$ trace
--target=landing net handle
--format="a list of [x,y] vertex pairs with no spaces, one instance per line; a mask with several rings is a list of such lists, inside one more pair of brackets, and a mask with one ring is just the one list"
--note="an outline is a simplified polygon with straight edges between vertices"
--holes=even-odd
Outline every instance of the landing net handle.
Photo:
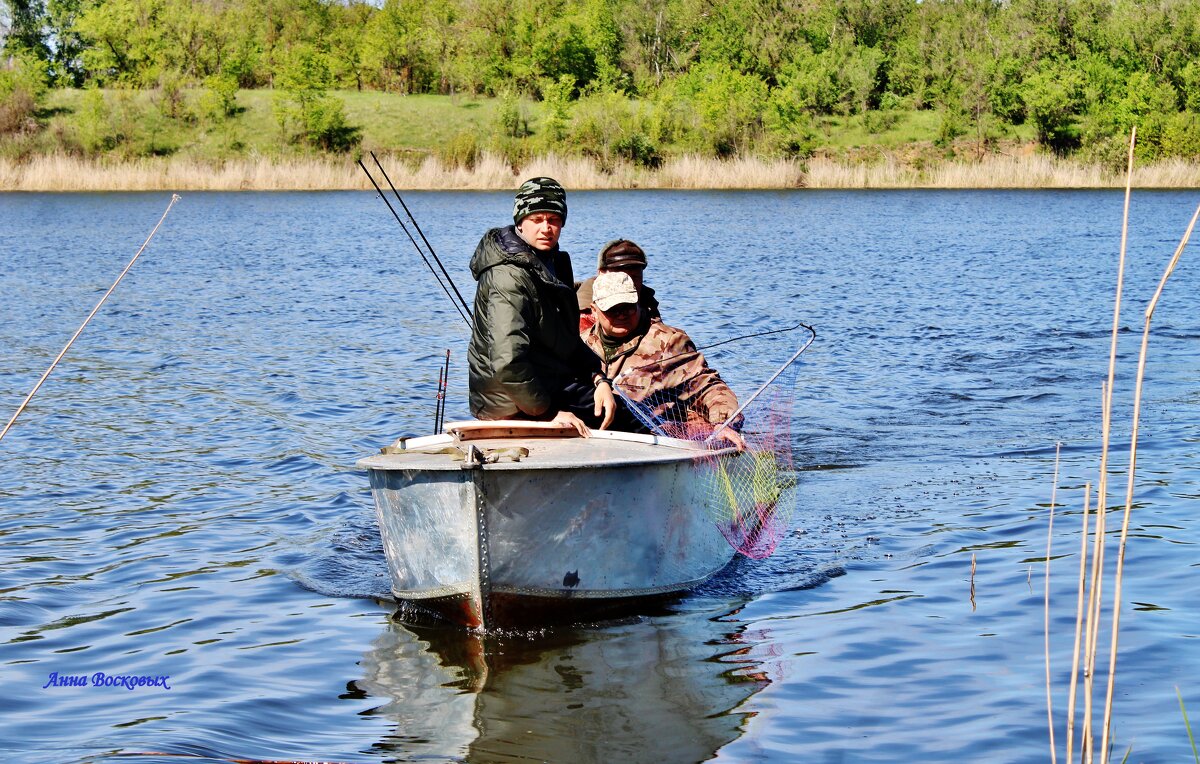
[[790,366],[797,360],[800,356],[816,339],[816,331],[812,326],[805,324],[798,324],[810,332],[810,338],[790,357],[783,364],[759,389],[744,402],[740,406],[728,419],[714,430],[703,442],[707,444],[717,437],[736,420],[751,403],[756,399]]

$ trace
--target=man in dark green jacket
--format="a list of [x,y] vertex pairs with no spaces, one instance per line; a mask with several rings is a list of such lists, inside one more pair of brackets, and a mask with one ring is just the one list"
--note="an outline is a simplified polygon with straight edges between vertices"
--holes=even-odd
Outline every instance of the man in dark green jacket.
[[589,425],[605,429],[612,421],[616,408],[610,381],[601,374],[599,359],[581,340],[578,330],[578,309],[569,255],[557,246],[567,214],[565,191],[554,179],[539,177],[524,182],[516,195],[513,226],[486,231],[469,264],[478,285],[474,305],[472,336],[468,352],[471,413],[479,419],[525,419],[548,420],[572,425],[586,437]]

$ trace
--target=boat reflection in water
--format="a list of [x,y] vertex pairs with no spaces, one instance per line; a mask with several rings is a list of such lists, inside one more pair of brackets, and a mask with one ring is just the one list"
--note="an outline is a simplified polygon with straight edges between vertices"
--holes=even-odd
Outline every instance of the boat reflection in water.
[[595,761],[672,762],[705,761],[744,733],[751,713],[739,710],[744,701],[770,683],[763,664],[747,656],[755,650],[743,640],[741,624],[717,618],[711,611],[655,615],[611,623],[531,634],[481,634],[441,627],[420,627],[392,622],[363,659],[365,678],[357,682],[360,691],[389,701],[368,713],[394,719],[396,732],[376,745],[380,753],[402,760],[456,758],[471,761],[549,761],[579,763]]

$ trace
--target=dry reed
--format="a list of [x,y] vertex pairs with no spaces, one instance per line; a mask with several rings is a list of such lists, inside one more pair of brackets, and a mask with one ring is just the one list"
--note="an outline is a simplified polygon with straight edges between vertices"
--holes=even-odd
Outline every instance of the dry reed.
[[1102,506],[1102,500],[1098,490],[1092,556],[1092,566],[1087,611],[1084,646],[1084,708],[1083,729],[1081,735],[1081,761],[1092,762],[1094,754],[1093,711],[1095,660],[1095,652],[1098,639],[1104,551],[1104,545],[1106,530],[1106,518]]
[[[1117,177],[1104,169],[1041,155],[1020,156],[992,155],[977,161],[953,160],[917,165],[889,156],[875,162],[855,162],[816,157],[806,162],[748,157],[726,160],[690,155],[670,158],[655,170],[620,161],[603,163],[581,156],[544,155],[516,167],[500,156],[484,153],[471,167],[448,165],[431,155],[415,165],[396,156],[383,158],[397,187],[406,190],[510,190],[530,175],[549,174],[573,189],[782,189],[803,187],[817,189],[957,188],[999,189],[1020,188],[1114,188],[1122,185]],[[370,186],[349,157],[269,158],[256,157],[209,161],[180,157],[122,160],[50,155],[23,161],[0,158],[0,189],[13,191],[294,190],[359,190]],[[1200,187],[1200,163],[1173,160],[1137,169],[1131,179],[1132,185],[1141,188]]]
[[[1098,515],[1097,529],[1099,533],[1106,519],[1108,460],[1111,437],[1111,420],[1118,338],[1128,235],[1128,224],[1137,130],[1135,125],[1131,130],[1127,159],[1126,180],[1112,326],[1110,340],[1110,351],[1106,382],[1104,386],[1102,406],[1102,441],[1098,483],[1097,511]],[[1095,633],[1089,647],[1089,663],[1087,713],[1085,721],[1088,761],[1092,759],[1093,738],[1091,729],[1092,719],[1091,709],[1092,677],[1095,655]],[[1108,717],[1107,712],[1102,730],[1102,760],[1107,759]],[[1096,592],[1097,619],[1099,617],[1099,596]]]
[[[1078,676],[1081,664],[1084,672],[1084,707],[1080,740],[1081,761],[1092,762],[1095,756],[1093,697],[1098,639],[1102,621],[1102,591],[1104,586],[1108,457],[1112,419],[1112,402],[1127,242],[1131,190],[1147,173],[1133,170],[1136,129],[1131,132],[1125,179],[1125,197],[1107,380],[1102,385],[1102,444],[1089,577],[1088,570],[1088,530],[1091,483],[1085,489],[1075,634],[1066,723],[1066,762],[1070,764],[1073,756]],[[1109,761],[1113,698],[1119,633],[1124,566],[1136,472],[1138,430],[1142,390],[1152,315],[1166,284],[1190,238],[1200,214],[1198,207],[1170,261],[1145,312],[1145,321],[1134,392],[1130,454],[1124,511],[1113,581],[1110,652],[1100,745],[1100,761],[1105,764]],[[1049,545],[1048,541],[1046,606],[1047,620],[1047,688],[1049,708],[1049,654],[1048,631],[1049,597]],[[1156,169],[1167,177],[1180,178],[1177,165],[1164,165]],[[1052,760],[1056,756],[1052,712],[1050,737]],[[1050,531],[1054,528],[1052,507]]]
[[1078,669],[1080,662],[1081,643],[1083,634],[1083,622],[1088,554],[1087,546],[1091,491],[1091,483],[1086,483],[1082,519],[1083,524],[1081,538],[1079,577],[1077,592],[1077,607],[1072,667],[1069,690],[1066,732],[1066,763],[1071,764],[1073,752],[1073,741],[1078,680]]
[[1109,661],[1109,671],[1106,695],[1103,733],[1102,762],[1108,762],[1107,745],[1114,688],[1120,617],[1120,608],[1126,545],[1132,506],[1137,456],[1138,431],[1142,390],[1152,316],[1166,284],[1190,238],[1200,214],[1199,205],[1170,261],[1145,312],[1144,328],[1139,356],[1135,387],[1127,486],[1114,583],[1112,623],[1112,637]]
[[976,609],[975,590],[975,580],[976,568],[977,566],[975,553],[972,553],[970,568],[969,599],[973,613]]
[[1052,764],[1056,764],[1056,753],[1051,685],[1050,640],[1050,567],[1053,530],[1054,511],[1056,506],[1056,493],[1058,481],[1061,446],[1061,442],[1056,444],[1056,452],[1051,497],[1047,541],[1044,601],[1044,637],[1046,693],[1050,743]]
[[1,441],[41,387],[91,320],[95,316],[148,246],[173,207],[181,198],[177,195],[173,195],[165,211],[144,242],[97,303],[52,362],[0,432]]

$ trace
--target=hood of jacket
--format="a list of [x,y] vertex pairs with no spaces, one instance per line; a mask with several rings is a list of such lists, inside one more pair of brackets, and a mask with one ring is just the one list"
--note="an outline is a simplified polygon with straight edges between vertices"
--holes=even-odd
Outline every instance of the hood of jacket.
[[[501,264],[509,264],[524,268],[530,271],[543,281],[550,284],[561,284],[560,279],[554,277],[541,258],[533,249],[517,232],[515,226],[490,229],[481,239],[470,261],[469,265],[473,278],[477,281],[484,272]],[[565,254],[557,247],[546,254],[555,262],[559,262]]]

